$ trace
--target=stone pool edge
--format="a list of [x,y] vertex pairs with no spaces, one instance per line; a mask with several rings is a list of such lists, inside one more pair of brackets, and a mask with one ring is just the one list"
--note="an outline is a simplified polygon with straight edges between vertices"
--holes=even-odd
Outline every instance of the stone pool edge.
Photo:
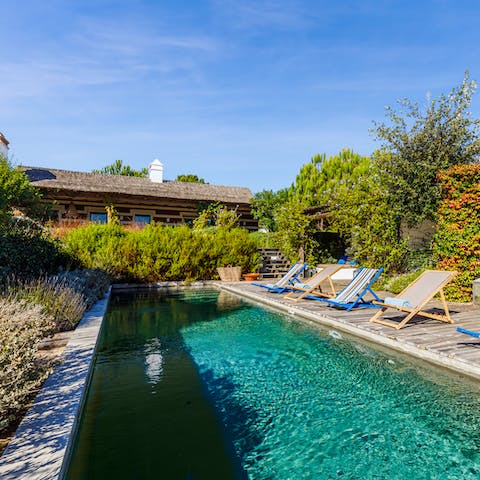
[[444,368],[480,381],[480,367],[476,367],[466,362],[437,353],[426,349],[422,349],[410,344],[400,342],[393,338],[385,337],[369,331],[358,328],[353,324],[338,320],[331,317],[324,313],[313,312],[291,305],[285,305],[274,300],[270,300],[254,293],[237,288],[231,284],[227,285],[217,282],[216,286],[220,289],[237,296],[269,307],[277,311],[289,314],[296,317],[300,317],[314,324],[325,327],[329,327],[343,332],[389,349],[406,354],[410,356],[427,362],[437,367]]
[[72,335],[61,357],[61,362],[43,384],[32,405],[23,419],[0,459],[0,478],[7,480],[26,478],[33,480],[40,479],[60,479],[64,474],[65,464],[70,452],[92,371],[93,361],[104,317],[110,298],[112,286],[104,297],[96,302],[84,315]]

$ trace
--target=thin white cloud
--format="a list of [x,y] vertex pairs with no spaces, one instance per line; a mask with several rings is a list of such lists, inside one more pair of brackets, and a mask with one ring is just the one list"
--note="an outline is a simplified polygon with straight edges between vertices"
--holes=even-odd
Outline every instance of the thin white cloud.
[[4,100],[28,97],[38,97],[66,89],[70,90],[78,87],[110,84],[128,80],[133,73],[119,68],[112,68],[88,59],[74,59],[68,58],[55,58],[26,60],[0,64],[0,99]]
[[28,97],[35,97],[67,91],[81,87],[98,86],[136,81],[140,82],[148,77],[155,77],[158,82],[170,82],[177,77],[198,79],[202,58],[217,54],[221,48],[216,40],[207,36],[183,35],[172,35],[167,32],[156,32],[142,25],[128,26],[83,21],[75,32],[68,34],[64,42],[55,52],[46,52],[31,58],[21,58],[0,63],[0,100],[5,101]]
[[79,46],[95,49],[98,52],[104,51],[121,55],[146,55],[157,52],[175,51],[175,53],[213,53],[218,52],[220,46],[217,40],[212,37],[204,35],[194,35],[170,34],[168,30],[160,27],[154,27],[142,23],[133,25],[118,23],[109,23],[87,20],[83,20],[81,31],[71,35],[72,40]]
[[239,28],[255,28],[263,26],[282,28],[298,28],[304,26],[310,22],[308,12],[301,2],[293,0],[288,1],[280,0],[214,0],[213,3],[218,14],[228,19],[230,25]]
[[260,27],[267,27],[281,29],[305,29],[313,26],[318,30],[341,17],[346,16],[375,14],[380,15],[383,10],[381,5],[374,1],[347,1],[317,0],[313,2],[302,0],[211,0],[217,13],[229,22],[230,26],[241,29],[256,29]]

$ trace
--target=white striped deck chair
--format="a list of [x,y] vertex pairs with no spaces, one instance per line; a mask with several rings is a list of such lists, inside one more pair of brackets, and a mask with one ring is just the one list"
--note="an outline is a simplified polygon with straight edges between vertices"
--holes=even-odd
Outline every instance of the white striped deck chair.
[[376,307],[373,303],[364,299],[364,297],[369,291],[376,301],[381,301],[377,294],[373,291],[371,287],[383,271],[383,267],[378,269],[361,267],[359,270],[347,286],[338,293],[335,297],[330,299],[317,297],[313,295],[309,295],[305,298],[313,299],[326,302],[330,306],[343,308],[349,311],[354,308],[367,308]]

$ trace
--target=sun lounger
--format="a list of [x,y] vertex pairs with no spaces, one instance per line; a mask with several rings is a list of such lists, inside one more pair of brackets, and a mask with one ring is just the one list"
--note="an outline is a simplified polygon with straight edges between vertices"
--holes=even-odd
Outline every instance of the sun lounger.
[[[343,265],[339,264],[334,264],[330,265],[325,265],[320,271],[310,278],[306,279],[305,283],[295,282],[290,286],[291,290],[290,292],[286,294],[284,298],[296,302],[308,295],[314,293],[317,295],[327,297],[335,296],[336,292],[331,278],[337,271],[343,268]],[[321,284],[328,281],[332,292],[330,296],[322,292]]]
[[267,289],[271,292],[278,293],[282,293],[288,290],[289,286],[295,282],[300,275],[308,266],[307,264],[299,263],[295,263],[287,272],[283,277],[273,284],[252,283],[252,285]]
[[376,306],[370,301],[366,301],[364,297],[369,292],[376,300],[381,301],[377,294],[373,291],[371,287],[383,271],[383,268],[376,269],[361,267],[358,271],[348,285],[333,298],[322,298],[311,294],[306,296],[305,298],[317,300],[325,302],[330,306],[343,308],[349,311],[354,308],[373,308]]
[[[444,296],[443,289],[457,274],[457,272],[450,271],[428,270],[421,274],[418,278],[403,290],[397,297],[391,298],[387,298],[382,302],[376,302],[374,303],[382,308],[369,320],[373,322],[400,329],[406,325],[413,317],[417,315],[449,323],[453,323]],[[424,307],[439,292],[443,304],[444,314],[432,313],[423,311]],[[398,322],[390,320],[381,319],[382,314],[389,309],[395,309],[408,314],[402,321]]]

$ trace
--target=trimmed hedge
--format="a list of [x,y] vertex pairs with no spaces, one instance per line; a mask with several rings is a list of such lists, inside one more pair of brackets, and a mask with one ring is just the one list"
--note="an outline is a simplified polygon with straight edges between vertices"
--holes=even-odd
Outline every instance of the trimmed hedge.
[[166,227],[152,224],[141,230],[129,229],[119,225],[101,225],[89,224],[68,232],[63,239],[64,244],[68,253],[77,257],[85,267],[101,269],[118,280],[144,282],[152,282],[181,280],[214,279],[218,278],[216,267],[229,265],[242,266],[243,272],[257,271],[260,260],[255,243],[250,239],[247,231],[239,228],[229,229],[215,227],[203,229],[192,229],[187,226]]
[[437,232],[434,238],[434,253],[438,268],[446,270],[457,270],[460,274],[445,290],[448,300],[470,302],[472,298],[472,284],[473,280],[480,277],[480,165],[457,165],[439,173],[438,177],[441,187],[442,200],[439,207]]

